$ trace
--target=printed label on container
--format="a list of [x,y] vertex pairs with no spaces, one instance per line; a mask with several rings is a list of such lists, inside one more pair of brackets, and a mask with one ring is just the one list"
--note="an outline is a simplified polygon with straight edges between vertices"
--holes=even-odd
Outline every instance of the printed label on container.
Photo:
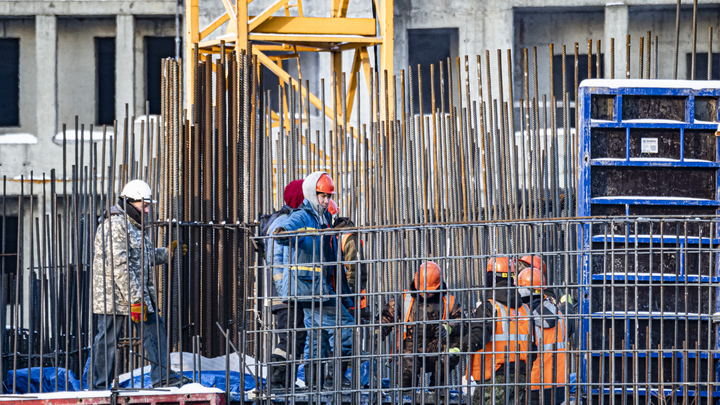
[[641,141],[641,153],[658,153],[658,138],[642,138]]

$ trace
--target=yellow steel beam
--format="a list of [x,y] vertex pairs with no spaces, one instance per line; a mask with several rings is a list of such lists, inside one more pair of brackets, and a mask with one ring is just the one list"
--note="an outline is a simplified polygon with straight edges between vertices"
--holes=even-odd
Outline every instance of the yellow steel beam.
[[372,70],[371,67],[367,47],[362,47],[364,48],[360,48],[361,58],[366,83],[368,90],[368,95],[372,95],[371,83],[370,79]]
[[349,2],[349,0],[340,0],[340,3],[338,12],[337,16],[340,18],[345,18],[347,15],[347,10]]
[[289,0],[280,0],[269,7],[265,10],[259,15],[251,19],[248,23],[248,30],[251,31],[255,30],[259,25],[263,23],[281,8],[287,4]]
[[[330,53],[331,55],[331,89],[335,92],[334,95],[331,95],[330,101],[332,101],[334,96],[336,105],[333,106],[333,108],[337,108],[337,114],[339,118],[342,118],[342,101],[341,97],[342,81],[342,53],[338,51],[334,51]],[[335,81],[335,88],[332,87],[333,76]]]
[[[296,91],[300,91],[302,96],[305,97],[309,96],[311,104],[313,104],[318,109],[322,110],[322,103],[320,99],[309,91],[295,80],[286,72],[269,58],[269,57],[254,47],[251,52],[257,56],[258,60],[272,71],[282,80],[286,83],[291,84],[295,87]],[[332,116],[333,112],[332,108],[326,106],[326,113],[328,116]]]
[[200,33],[198,40],[201,40],[205,38],[226,22],[230,20],[228,13],[225,13],[213,22],[206,28]]
[[[383,39],[379,37],[368,37],[348,35],[340,36],[306,35],[261,34],[250,33],[249,40],[283,43],[297,44],[316,43],[329,43],[331,47],[335,47],[339,44],[348,43],[353,43],[362,44],[369,46],[383,43]],[[226,39],[226,41],[232,41],[227,39]]]
[[293,51],[302,52],[321,52],[327,50],[324,48],[305,46],[300,46],[278,45],[254,44],[253,46],[264,52],[273,51],[280,51],[289,52]]
[[241,51],[246,51],[248,48],[248,24],[247,26],[248,16],[247,3],[241,0],[237,2],[237,12],[236,27],[237,37],[235,45],[236,57],[239,67],[241,62]]
[[222,3],[225,9],[229,16],[232,20],[236,20],[237,18],[237,14],[229,0],[222,0]]
[[361,63],[361,53],[360,49],[356,49],[353,58],[353,63],[348,87],[347,100],[346,110],[350,116],[352,110],[355,98],[355,93],[357,89],[359,76],[359,72]]
[[[271,34],[254,34],[250,33],[248,36],[249,40],[258,41],[262,41],[316,47],[320,48],[327,45],[326,51],[338,50],[337,44],[341,44],[344,42],[351,42],[358,45],[354,46],[369,46],[382,44],[382,39],[375,37],[368,38],[362,37],[341,37],[303,36],[273,35]],[[228,44],[234,43],[236,39],[234,36],[224,36],[223,38],[203,41],[199,42],[199,48],[204,49],[219,46],[221,40]]]
[[267,19],[251,29],[252,33],[295,34],[340,36],[344,35],[361,36],[376,36],[376,23],[374,19],[370,18],[334,18],[312,17],[292,17],[270,16]]
[[191,107],[194,99],[194,84],[193,71],[195,64],[193,60],[194,48],[200,39],[199,26],[199,0],[186,0],[185,5],[185,27],[186,31],[185,50],[185,60],[193,62],[184,64],[185,70],[185,75],[186,107],[188,111],[192,111]]
[[[393,44],[394,38],[393,39],[394,31],[393,26],[394,22],[393,9],[393,0],[382,0],[383,12],[383,18],[381,22],[381,35],[383,39],[381,50],[381,66],[380,73],[381,81],[384,80],[384,71],[387,71],[388,80],[391,80],[393,76],[393,56],[394,48]],[[390,116],[383,118],[392,121],[394,118],[394,114],[393,109],[383,108],[383,116],[385,115],[385,111],[390,111]],[[390,88],[389,83],[387,83],[388,88]]]

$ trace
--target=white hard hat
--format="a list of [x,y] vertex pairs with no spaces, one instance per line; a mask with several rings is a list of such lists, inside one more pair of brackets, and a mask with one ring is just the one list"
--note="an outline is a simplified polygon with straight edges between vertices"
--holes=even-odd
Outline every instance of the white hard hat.
[[147,202],[156,203],[157,201],[153,200],[151,190],[149,185],[145,182],[141,180],[136,179],[131,181],[126,184],[121,193],[121,197],[125,197],[129,199],[136,200],[142,200]]

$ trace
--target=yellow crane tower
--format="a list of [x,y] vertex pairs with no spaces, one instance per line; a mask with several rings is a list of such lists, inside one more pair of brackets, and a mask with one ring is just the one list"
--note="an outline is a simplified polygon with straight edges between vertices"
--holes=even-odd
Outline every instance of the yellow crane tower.
[[[196,44],[201,55],[220,53],[221,41],[225,43],[226,49],[236,49],[238,55],[244,50],[251,48],[258,61],[272,71],[284,82],[293,86],[304,95],[308,92],[311,104],[322,111],[321,99],[310,92],[282,68],[281,59],[298,58],[300,52],[327,52],[331,53],[332,69],[338,79],[337,92],[340,87],[343,51],[354,51],[352,67],[349,73],[346,113],[351,114],[360,76],[360,70],[363,69],[369,91],[369,75],[371,70],[368,51],[368,47],[381,46],[379,72],[388,71],[391,78],[393,70],[393,0],[372,0],[377,11],[376,18],[347,18],[349,0],[331,0],[331,16],[309,17],[303,14],[303,0],[276,0],[257,16],[248,16],[248,6],[253,0],[222,0],[226,12],[202,30],[199,25],[200,0],[185,0],[186,34],[186,55],[192,55]],[[194,92],[191,72],[186,70],[185,78],[186,99],[189,106],[193,99]],[[205,39],[228,22],[225,34],[210,40]],[[341,117],[342,106],[339,100],[338,105],[325,108],[326,114],[331,117],[336,107]],[[273,56],[267,54],[274,51],[290,51],[289,55]],[[297,16],[290,16],[290,8],[297,8]],[[273,15],[284,9],[285,16]],[[191,64],[185,63],[186,69],[192,69]]]

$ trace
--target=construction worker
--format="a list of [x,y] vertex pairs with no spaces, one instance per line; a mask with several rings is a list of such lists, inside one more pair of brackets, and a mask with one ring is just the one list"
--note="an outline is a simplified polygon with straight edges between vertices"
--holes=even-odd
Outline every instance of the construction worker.
[[[450,353],[450,368],[454,368],[459,360],[460,320],[462,316],[462,309],[454,296],[446,292],[447,288],[444,282],[441,269],[435,262],[429,261],[422,264],[414,276],[409,288],[403,295],[402,307],[397,309],[394,297],[387,303],[382,312],[381,324],[393,324],[398,323],[397,315],[401,316],[401,325],[397,325],[397,349],[408,356],[402,356],[402,388],[411,388],[417,386],[417,375],[423,375],[421,368],[427,373],[432,373],[430,386],[442,385],[443,372],[440,372],[440,379],[435,373],[440,353]],[[381,326],[383,340],[392,332],[393,325]],[[428,353],[420,359],[416,353]]]
[[[168,382],[168,372],[163,369],[167,358],[167,341],[164,322],[157,312],[155,288],[152,275],[155,266],[170,262],[177,245],[176,240],[167,248],[155,248],[151,241],[150,233],[143,230],[144,224],[149,223],[148,216],[151,204],[157,202],[152,199],[150,186],[142,180],[132,180],[125,185],[115,206],[105,213],[104,219],[98,227],[94,242],[95,252],[93,263],[93,313],[97,315],[97,333],[92,347],[93,369],[92,390],[108,390],[112,382],[118,339],[129,316],[138,334],[143,336],[143,347],[151,368],[150,376],[154,388],[165,382],[169,385],[181,385],[184,379],[172,372]],[[183,245],[183,255],[187,248]]]
[[473,379],[483,385],[473,392],[473,405],[483,404],[487,405],[524,404],[525,388],[529,366],[533,363],[536,356],[532,335],[532,322],[528,306],[522,303],[515,290],[513,277],[515,270],[515,262],[507,257],[496,257],[489,260],[486,271],[486,299],[476,308],[474,317],[469,324],[469,339],[470,351],[480,352],[472,356],[469,368]]
[[[531,295],[531,304],[534,327],[534,338],[540,354],[532,365],[531,374],[531,404],[558,405],[565,402],[566,378],[570,357],[565,355],[568,338],[574,334],[574,323],[567,321],[567,316],[575,313],[570,295],[564,295],[560,300],[560,306],[556,305],[555,299],[544,294],[545,288],[545,279],[541,271],[537,268],[527,268],[518,274],[518,285],[525,288],[518,289],[522,295]],[[543,389],[541,401],[541,385]]]
[[[333,180],[327,172],[319,171],[309,175],[303,183],[303,204],[288,216],[279,220],[274,234],[297,231],[306,233],[298,236],[285,237],[278,235],[277,242],[284,246],[289,246],[287,265],[283,270],[287,275],[287,296],[302,304],[305,328],[312,328],[309,338],[305,358],[312,360],[305,370],[306,384],[311,387],[320,386],[320,369],[314,359],[326,359],[330,353],[330,336],[337,337],[336,332],[340,334],[340,352],[342,357],[351,356],[352,340],[351,326],[356,322],[348,309],[353,306],[351,298],[335,298],[336,293],[350,294],[351,292],[343,271],[337,272],[337,240],[330,234],[306,234],[318,230],[331,228],[331,215],[327,209],[335,192]],[[344,376],[350,361],[341,361],[340,370],[335,370],[334,361],[328,361],[328,374],[323,379],[323,389],[334,389],[336,373],[341,375],[342,387],[349,387],[350,381]],[[339,278],[340,284],[333,289],[330,278]],[[340,320],[340,325],[337,325],[336,318]],[[335,326],[347,326],[343,328],[335,328]]]
[[517,263],[517,268],[518,274],[524,270],[528,268],[535,268],[542,269],[542,274],[547,277],[547,269],[546,265],[540,256],[534,255],[525,255],[520,258]]
[[[271,356],[271,361],[276,364],[272,369],[270,380],[271,384],[277,387],[289,387],[293,373],[287,373],[287,360],[302,360],[307,334],[304,328],[304,313],[294,300],[287,300],[287,290],[288,280],[284,277],[282,264],[288,262],[290,247],[275,243],[272,238],[266,238],[265,243],[265,249],[268,277],[273,281],[267,284],[268,296],[272,298],[271,309],[276,321],[276,329],[283,332],[277,333],[278,339]],[[261,218],[261,235],[271,235],[280,222],[279,220],[288,216],[301,205],[304,199],[302,188],[303,179],[291,181],[285,188],[283,197],[285,204],[282,208],[265,218]],[[295,335],[295,339],[288,346],[288,337]],[[295,329],[294,334],[291,329]]]

